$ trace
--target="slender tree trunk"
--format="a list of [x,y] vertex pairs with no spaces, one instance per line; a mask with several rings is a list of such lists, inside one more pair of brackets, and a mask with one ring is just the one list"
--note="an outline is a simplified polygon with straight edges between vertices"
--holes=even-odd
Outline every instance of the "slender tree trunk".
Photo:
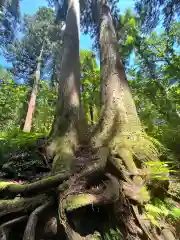
[[58,91],[58,84],[57,75],[58,77],[57,73],[58,75],[56,64],[56,56],[54,56],[53,63],[53,69],[52,67],[53,70],[51,78],[51,86],[57,93]]
[[42,58],[43,50],[44,46],[44,42],[43,44],[40,53],[40,54],[37,61],[37,67],[36,69],[34,81],[31,93],[30,98],[28,105],[28,108],[25,121],[23,128],[23,131],[26,132],[30,132],[32,127],[33,117],[35,112],[36,104],[36,100],[38,92],[39,85],[40,79],[40,74]]
[[[80,139],[80,131],[79,127],[80,123],[84,122],[84,118],[82,112],[80,97],[80,70],[79,47],[80,25],[80,15],[79,0],[68,0],[68,9],[66,17],[66,27],[64,33],[64,43],[62,55],[62,60],[58,69],[60,69],[59,84],[59,89],[57,106],[54,120],[51,133],[50,134],[50,143],[47,148],[48,155],[55,155],[53,166],[54,171],[57,171],[61,165],[61,167],[65,165],[66,167],[70,166],[69,161],[72,157]],[[81,131],[84,135],[83,129],[83,123],[81,126]]]

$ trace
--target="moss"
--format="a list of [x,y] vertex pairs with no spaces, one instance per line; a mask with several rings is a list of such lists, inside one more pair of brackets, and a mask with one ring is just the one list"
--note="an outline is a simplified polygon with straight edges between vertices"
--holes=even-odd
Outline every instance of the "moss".
[[0,192],[11,193],[17,194],[18,193],[27,193],[25,194],[31,193],[40,192],[38,191],[44,192],[48,190],[50,188],[56,187],[64,180],[68,178],[70,174],[67,172],[61,172],[57,174],[56,175],[47,177],[40,180],[39,181],[27,184],[20,184],[8,182],[0,182]]
[[148,202],[150,199],[150,195],[146,187],[145,186],[140,189],[140,193],[139,196],[141,200],[142,198],[142,202]]
[[124,192],[127,197],[136,201],[141,204],[142,204],[149,201],[150,199],[150,195],[146,187],[147,186],[139,186],[135,185],[132,181],[131,183],[124,183],[123,188]]
[[67,211],[71,211],[76,209],[87,205],[92,204],[96,201],[96,198],[90,194],[78,194],[80,195],[75,195],[69,196],[66,200],[65,204],[65,208]]
[[129,172],[130,173],[132,174],[135,173],[133,174],[137,173],[137,168],[135,163],[133,159],[132,153],[127,149],[123,148],[121,148],[118,153],[119,153],[121,159],[123,160],[126,167]]
[[133,180],[134,184],[136,184],[138,186],[142,186],[144,184],[144,180],[139,176],[134,176]]
[[45,135],[44,137],[43,134],[37,133],[26,133],[19,131],[12,131],[10,132],[5,132],[0,133],[0,166],[2,166],[2,170],[3,175],[9,177],[7,178],[11,178],[20,179],[18,178],[28,179],[28,173],[26,172],[29,172],[29,177],[39,171],[36,169],[40,169],[44,167],[43,161],[37,150],[39,145],[41,145],[42,140],[40,139],[45,139]]
[[0,182],[0,191],[2,191],[8,187],[8,186],[16,183],[11,182],[2,182],[4,181]]
[[63,137],[59,139],[58,138],[57,143],[52,143],[55,144],[56,151],[55,149],[55,153],[56,152],[53,162],[52,172],[57,172],[63,170],[70,170],[71,165],[73,157],[74,157],[74,153],[72,149],[72,147],[70,143],[66,138]]
[[117,135],[111,144],[111,149],[112,147],[113,151],[119,154],[120,154],[122,148],[128,149],[131,154],[137,158],[140,162],[153,161],[159,161],[160,152],[161,150],[157,147],[155,145],[151,138],[142,130],[143,131],[140,131],[133,133],[126,131],[120,131],[119,135]]
[[17,197],[12,200],[1,200],[0,203],[0,217],[1,217],[9,213],[17,212],[22,211],[27,211],[34,208],[39,205],[43,203],[43,202],[47,200],[47,196],[43,195],[38,195],[38,196],[31,198],[23,198]]

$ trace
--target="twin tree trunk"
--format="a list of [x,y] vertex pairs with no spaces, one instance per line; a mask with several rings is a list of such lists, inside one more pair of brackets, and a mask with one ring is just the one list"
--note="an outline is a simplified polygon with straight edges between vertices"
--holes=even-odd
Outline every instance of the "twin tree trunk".
[[[0,193],[10,193],[10,197],[19,193],[22,197],[0,201],[0,217],[21,211],[25,214],[23,219],[29,217],[22,240],[35,240],[35,230],[36,224],[41,212],[52,206],[57,207],[56,221],[60,221],[68,240],[99,239],[99,233],[104,234],[113,222],[117,222],[112,226],[120,228],[124,239],[174,240],[173,236],[169,230],[163,231],[158,237],[156,233],[151,231],[151,224],[143,221],[142,206],[149,198],[148,193],[133,157],[133,153],[139,161],[157,158],[155,150],[143,133],[121,61],[118,55],[118,48],[116,35],[109,9],[105,0],[101,0],[98,7],[100,19],[99,24],[100,33],[101,73],[101,99],[102,103],[100,120],[92,134],[88,136],[88,130],[83,113],[80,98],[80,72],[79,49],[80,15],[79,0],[69,0],[64,37],[64,44],[59,83],[59,92],[56,112],[47,147],[47,154],[53,157],[52,176],[33,183],[23,185],[6,182],[0,183]],[[105,220],[99,219],[98,226],[93,227],[93,234],[83,237],[80,231],[84,223],[88,226],[88,218],[91,218],[93,206],[99,206],[104,209],[99,215],[107,213]],[[0,225],[0,232],[7,240],[8,231],[16,219]],[[76,170],[76,164],[78,160],[81,165],[80,169]],[[30,210],[34,211],[27,217]],[[32,198],[34,193],[39,194]],[[83,223],[78,219],[83,218]],[[58,223],[55,230],[58,231]],[[88,206],[90,206],[88,216]]]
[[24,132],[30,132],[32,127],[33,118],[35,111],[36,105],[36,101],[39,88],[40,78],[40,74],[42,61],[42,57],[44,48],[44,44],[43,42],[42,47],[39,56],[37,60],[37,65],[35,73],[35,76],[33,76],[34,80],[34,82],[32,88],[28,105],[28,108],[23,129]]

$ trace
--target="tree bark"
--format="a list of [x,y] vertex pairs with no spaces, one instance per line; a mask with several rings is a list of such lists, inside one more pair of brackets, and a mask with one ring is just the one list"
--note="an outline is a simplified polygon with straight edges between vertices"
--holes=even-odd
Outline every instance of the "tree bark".
[[23,131],[26,132],[30,132],[32,127],[33,117],[35,112],[36,104],[36,100],[38,92],[40,80],[40,74],[41,68],[42,56],[44,48],[44,44],[43,42],[42,46],[39,57],[38,56],[37,62],[37,66],[35,74],[35,77],[31,93],[30,98],[28,105],[28,108],[25,121],[23,128]]
[[[69,0],[68,3],[68,9],[66,17],[66,27],[64,33],[64,42],[62,56],[62,60],[59,67],[60,71],[59,82],[58,99],[55,116],[52,128],[49,139],[50,144],[48,145],[47,150],[48,155],[54,155],[55,157],[53,163],[53,171],[59,171],[59,168],[69,168],[70,164],[69,160],[72,159],[75,150],[82,136],[80,132],[84,135],[83,126],[85,126],[85,119],[82,113],[82,108],[80,98],[80,71],[79,48],[80,24],[80,17],[79,0]],[[81,126],[81,129],[78,127]]]
[[[102,110],[101,117],[98,128],[93,139],[94,146],[88,146],[88,158],[76,154],[83,149],[84,145],[76,151],[79,143],[82,143],[82,139],[79,133],[79,124],[83,123],[80,127],[84,127],[83,116],[81,113],[80,90],[79,57],[79,0],[69,0],[65,31],[63,56],[61,66],[61,75],[59,79],[59,97],[57,105],[56,114],[50,136],[50,141],[49,150],[54,151],[53,170],[56,174],[33,183],[28,184],[24,184],[1,182],[0,188],[2,196],[10,197],[19,194],[18,198],[4,200],[0,201],[0,216],[5,216],[12,212],[33,211],[29,219],[23,239],[35,239],[35,227],[42,212],[51,203],[43,203],[50,200],[56,205],[60,224],[64,229],[67,239],[77,240],[88,239],[91,232],[91,239],[98,239],[96,233],[98,228],[100,236],[104,237],[104,232],[108,231],[115,227],[122,229],[122,234],[124,239],[155,239],[150,232],[151,228],[144,223],[142,216],[139,210],[145,199],[140,194],[145,194],[146,200],[149,196],[145,190],[141,188],[144,183],[141,178],[133,158],[133,150],[128,141],[133,141],[139,145],[136,136],[142,133],[141,126],[127,81],[122,63],[118,54],[116,34],[114,28],[110,12],[105,0],[101,0],[100,17],[101,15],[100,28],[101,75],[101,88]],[[99,225],[94,228],[88,229],[88,236],[85,232],[81,235],[76,226],[80,225],[80,221],[75,223],[76,218],[80,217],[81,213],[74,218],[73,214],[77,210],[83,214],[83,220],[87,226],[87,220],[93,216],[87,214],[86,207],[91,207],[94,216],[93,205],[100,207],[107,205],[103,210],[109,215],[105,219],[105,223],[101,218]],[[71,166],[72,160],[79,160],[80,157],[87,160],[81,169],[73,172],[69,171]],[[114,157],[113,150],[116,146],[117,153],[117,158]],[[83,136],[86,137],[84,129],[80,128]],[[56,173],[64,168],[64,173]],[[112,165],[119,171],[111,169]],[[44,194],[38,195],[41,189]],[[102,214],[97,213],[96,217]],[[141,153],[143,149],[138,149]],[[133,197],[133,193],[138,194]],[[4,236],[9,234],[4,232]],[[32,197],[35,193],[36,197]],[[31,197],[26,197],[30,194]]]
[[[110,131],[111,133],[115,124],[121,128],[121,133],[124,137],[128,138],[136,133],[141,131],[141,127],[134,102],[131,93],[125,74],[124,68],[121,60],[118,53],[118,47],[116,35],[109,9],[105,1],[101,1],[100,14],[100,36],[99,41],[100,45],[101,77],[101,100],[102,104],[101,121],[101,133],[97,135],[101,138],[95,141],[101,141],[97,144],[102,144],[106,142],[115,137],[116,136],[110,136]],[[114,135],[118,134],[114,131]]]

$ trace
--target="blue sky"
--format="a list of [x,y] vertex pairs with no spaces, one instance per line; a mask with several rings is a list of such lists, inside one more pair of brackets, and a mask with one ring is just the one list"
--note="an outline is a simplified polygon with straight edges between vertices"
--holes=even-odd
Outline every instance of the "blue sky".
[[[21,10],[22,14],[34,14],[37,10],[39,7],[43,6],[47,6],[47,1],[45,0],[22,0],[21,3]],[[92,41],[88,35],[85,35],[81,34],[80,39],[80,48],[83,49],[92,49]],[[121,14],[125,9],[131,7],[133,8],[134,4],[134,0],[120,0],[119,6]],[[2,56],[0,56],[0,65],[5,66],[9,65],[8,64]]]

